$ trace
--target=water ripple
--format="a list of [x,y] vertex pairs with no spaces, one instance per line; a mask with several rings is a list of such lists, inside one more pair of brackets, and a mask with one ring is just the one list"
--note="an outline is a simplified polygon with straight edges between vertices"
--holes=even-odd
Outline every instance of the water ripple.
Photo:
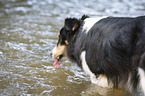
[[[93,87],[90,82],[90,77],[86,76],[84,72],[74,64],[73,66],[68,60],[64,59],[60,62],[62,67],[58,69],[53,68],[54,59],[50,55],[53,48],[57,42],[57,35],[60,29],[63,25],[64,18],[69,17],[75,17],[80,18],[84,13],[93,17],[105,15],[110,16],[129,16],[144,15],[145,7],[145,1],[143,0],[137,1],[139,0],[90,0],[88,3],[88,0],[0,0],[0,21],[1,19],[0,26],[0,59],[0,95],[4,96],[5,95],[29,95],[27,96],[38,95],[57,96],[58,94],[61,96],[77,95],[78,96],[87,94],[90,95],[94,95],[100,96],[100,92],[104,92],[103,95],[107,95],[104,93],[108,92],[107,96],[112,96],[116,92],[116,94],[120,94],[125,91],[119,93],[118,91],[111,90],[103,91],[107,89]],[[138,92],[134,95],[136,96],[141,93]],[[95,90],[100,90],[96,92]]]

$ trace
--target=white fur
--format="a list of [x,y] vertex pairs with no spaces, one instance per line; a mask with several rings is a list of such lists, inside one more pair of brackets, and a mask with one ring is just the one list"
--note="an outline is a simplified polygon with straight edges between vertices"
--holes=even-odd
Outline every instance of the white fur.
[[53,58],[57,58],[59,55],[63,55],[65,58],[66,54],[66,45],[62,45],[60,46],[59,44],[57,47],[56,45],[52,51],[52,56]]
[[96,22],[97,22],[104,18],[107,18],[107,16],[102,16],[104,17],[92,18],[87,18],[84,20],[83,31],[83,32],[88,33],[88,32]]
[[133,88],[132,84],[131,83],[131,78],[132,74],[129,74],[128,81],[127,79],[126,89],[130,92],[132,92]]
[[56,46],[55,46],[52,51],[52,57],[55,58],[54,55],[55,52],[56,54]]
[[142,90],[144,93],[145,96],[145,72],[142,68],[138,68],[138,73],[140,77],[140,83],[139,81],[140,85],[140,86]]
[[110,87],[108,88],[112,87],[108,85],[108,81],[106,77],[107,76],[100,75],[97,79],[94,73],[92,73],[88,66],[86,62],[86,51],[83,51],[81,54],[82,66],[83,70],[87,73],[86,74],[90,76],[91,82],[99,86],[104,87]]

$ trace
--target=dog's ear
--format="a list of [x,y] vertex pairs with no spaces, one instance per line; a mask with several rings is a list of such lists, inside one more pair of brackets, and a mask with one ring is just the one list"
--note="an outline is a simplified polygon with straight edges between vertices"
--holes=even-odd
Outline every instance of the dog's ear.
[[81,20],[86,20],[84,19],[89,18],[89,16],[87,15],[83,15],[81,18]]
[[66,20],[65,18],[65,22],[64,26],[66,29],[67,30],[70,32],[74,31],[78,28],[80,24],[79,23],[80,21],[78,19],[74,18],[67,18]]
[[77,22],[72,29],[72,31],[75,31],[78,27],[79,26]]
[[[76,21],[76,23],[72,29],[72,31],[74,31],[78,28],[80,23],[79,24],[79,19],[77,23]],[[83,15],[81,18],[81,20],[86,20],[84,19],[89,18],[89,16],[87,15]]]

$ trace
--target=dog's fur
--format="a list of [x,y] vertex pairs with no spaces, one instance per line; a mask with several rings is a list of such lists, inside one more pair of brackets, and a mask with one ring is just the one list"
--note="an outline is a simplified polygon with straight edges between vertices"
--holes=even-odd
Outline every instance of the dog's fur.
[[[140,87],[145,94],[145,83],[144,85],[145,79],[145,16],[135,17],[137,18],[123,17],[114,17],[92,18],[87,17],[89,16],[83,15],[81,19],[73,18],[66,18],[65,20],[64,27],[60,30],[58,43],[56,47],[54,48],[53,53],[53,57],[56,58],[59,56],[63,57],[63,56],[67,55],[67,56],[71,61],[76,62],[89,76],[90,74],[91,81],[99,86],[112,88],[125,88],[132,92],[136,89]],[[63,45],[63,52],[58,52],[61,50],[56,50],[62,47]]]

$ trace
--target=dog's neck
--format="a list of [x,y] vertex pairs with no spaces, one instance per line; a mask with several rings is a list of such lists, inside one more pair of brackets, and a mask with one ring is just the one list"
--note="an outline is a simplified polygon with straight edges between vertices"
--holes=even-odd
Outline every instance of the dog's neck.
[[[80,42],[84,42],[83,38],[81,41],[80,37],[81,39],[83,37],[82,33],[83,27],[83,21],[82,23],[78,30],[76,30],[76,32],[71,38],[67,47],[67,56],[70,60],[71,61],[77,63],[79,67],[80,66],[81,68],[80,61],[78,58],[80,58],[80,54],[78,53],[81,53],[77,51],[79,51],[83,50],[81,49],[85,47],[81,47],[81,44],[84,44]],[[79,36],[80,38],[78,38]],[[79,35],[80,34],[82,35]]]

